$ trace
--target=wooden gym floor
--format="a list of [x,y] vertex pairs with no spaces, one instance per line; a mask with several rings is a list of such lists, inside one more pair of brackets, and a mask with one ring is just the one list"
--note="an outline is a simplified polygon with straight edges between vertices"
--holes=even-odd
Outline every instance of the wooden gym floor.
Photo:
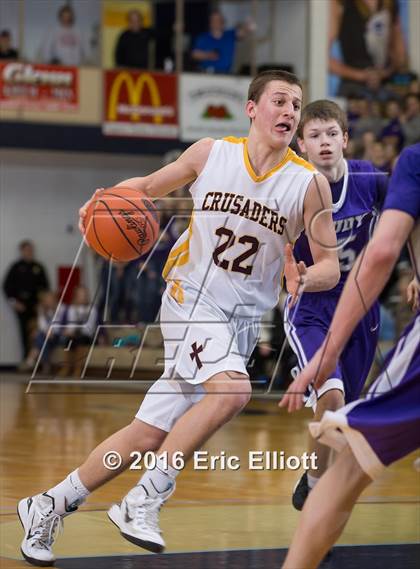
[[[162,511],[161,520],[168,551],[163,555],[151,555],[125,541],[107,519],[106,510],[137,482],[139,472],[127,472],[94,493],[79,512],[65,519],[65,531],[59,538],[55,549],[58,559],[56,566],[63,569],[176,568],[272,568],[280,566],[299,516],[290,503],[291,491],[301,472],[288,470],[251,471],[248,467],[249,450],[284,451],[285,456],[300,456],[305,450],[307,423],[311,416],[307,411],[291,416],[277,408],[277,400],[254,399],[243,413],[211,438],[204,449],[214,456],[222,452],[240,457],[241,469],[234,471],[195,471],[189,464],[178,478],[177,492]],[[28,566],[20,557],[21,527],[16,514],[16,501],[23,497],[47,490],[80,464],[95,445],[132,420],[141,399],[140,388],[130,392],[119,387],[107,390],[82,384],[78,387],[55,384],[35,386],[25,394],[28,378],[4,373],[0,382],[0,557],[0,568],[10,569]],[[419,549],[414,544],[420,539],[419,473],[413,468],[414,454],[387,470],[379,481],[373,484],[364,492],[340,541],[331,558],[322,565],[326,568],[356,569],[408,569],[420,566]]]

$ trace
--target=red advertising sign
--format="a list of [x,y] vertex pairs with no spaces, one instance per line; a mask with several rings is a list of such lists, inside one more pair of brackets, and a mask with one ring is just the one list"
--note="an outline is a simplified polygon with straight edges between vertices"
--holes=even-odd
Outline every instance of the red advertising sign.
[[79,102],[79,83],[78,68],[52,65],[36,64],[11,61],[0,64],[0,109],[21,109],[54,111],[77,110]]
[[177,138],[179,129],[178,120],[177,93],[177,78],[175,74],[155,73],[144,71],[112,70],[104,72],[104,115],[103,132],[107,135],[160,138]]

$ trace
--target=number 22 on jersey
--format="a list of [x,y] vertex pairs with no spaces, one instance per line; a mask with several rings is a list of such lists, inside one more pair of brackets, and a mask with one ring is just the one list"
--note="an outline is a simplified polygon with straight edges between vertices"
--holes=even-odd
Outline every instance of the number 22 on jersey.
[[[258,252],[260,243],[256,237],[249,235],[236,236],[232,230],[222,226],[216,229],[215,233],[220,239],[221,243],[215,249],[212,255],[214,263],[219,267],[225,270],[242,273],[246,275],[250,275],[253,267],[252,264],[245,264],[247,259],[248,259]],[[247,246],[244,252],[231,261],[219,258],[222,254],[236,243],[239,243]]]

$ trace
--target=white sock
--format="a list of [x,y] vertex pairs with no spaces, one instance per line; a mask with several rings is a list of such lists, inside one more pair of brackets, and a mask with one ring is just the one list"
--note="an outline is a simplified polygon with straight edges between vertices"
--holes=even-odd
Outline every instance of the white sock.
[[137,485],[143,486],[147,494],[151,497],[156,497],[160,494],[169,490],[173,487],[176,478],[180,471],[169,465],[169,459],[165,459],[167,457],[162,455],[157,457],[156,469],[151,470],[147,470],[143,476],[140,479]]
[[307,475],[308,485],[310,489],[313,489],[319,480],[319,478],[312,476],[308,473]]
[[76,470],[70,473],[64,480],[54,487],[48,490],[47,494],[53,498],[55,502],[54,511],[61,515],[67,514],[77,509],[77,506],[84,502],[86,498],[90,493],[82,483],[78,474],[78,468]]

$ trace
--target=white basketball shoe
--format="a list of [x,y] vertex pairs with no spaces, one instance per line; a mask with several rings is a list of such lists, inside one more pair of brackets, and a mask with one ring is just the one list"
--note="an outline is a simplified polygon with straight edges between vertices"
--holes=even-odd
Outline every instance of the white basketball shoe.
[[161,493],[156,497],[150,497],[143,485],[138,485],[131,489],[123,499],[120,505],[115,504],[109,509],[108,514],[109,518],[119,529],[122,536],[129,541],[145,549],[155,553],[160,553],[164,551],[165,547],[165,543],[162,537],[162,532],[159,526],[159,512],[163,504],[175,490],[175,482],[169,489]]
[[18,515],[24,530],[25,535],[21,545],[21,552],[24,557],[30,564],[38,566],[50,566],[54,564],[55,558],[52,549],[55,540],[63,525],[62,518],[60,515],[54,512],[55,503],[54,498],[46,493],[22,499],[18,504]]

